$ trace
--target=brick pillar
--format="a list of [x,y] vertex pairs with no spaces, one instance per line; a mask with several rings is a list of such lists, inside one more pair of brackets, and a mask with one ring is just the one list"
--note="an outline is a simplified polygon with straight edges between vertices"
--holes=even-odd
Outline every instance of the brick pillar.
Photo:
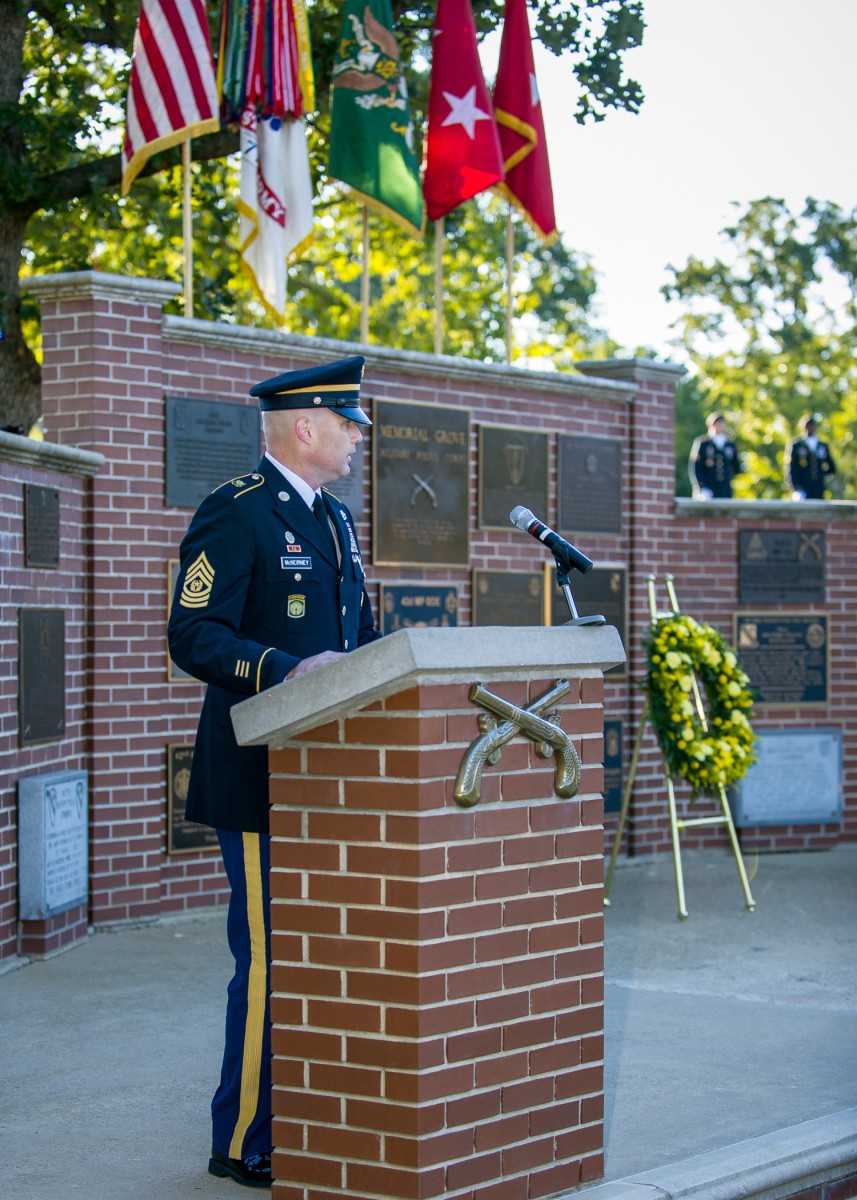
[[[295,680],[238,707],[292,715],[297,734],[249,736],[236,720],[239,740],[272,743],[272,892],[275,1200],[466,1197],[470,1200],[523,1200],[556,1194],[603,1175],[603,678],[600,672],[556,667],[492,677],[488,690],[522,707],[547,692],[562,675],[572,688],[557,707],[583,761],[579,794],[563,801],[554,794],[555,759],[538,757],[535,745],[518,734],[484,770],[479,805],[463,810],[454,801],[454,784],[463,755],[480,731],[469,682],[421,682],[352,711],[346,698],[334,717],[336,686],[317,726],[308,729]],[[513,643],[520,630],[466,630]],[[541,630],[557,646],[581,633]],[[366,647],[362,672],[371,677],[373,647]],[[348,670],[348,659],[327,671]]]
[[[641,679],[646,671],[641,639],[651,624],[646,576],[657,574],[659,605],[668,606],[662,576],[672,569],[675,556],[675,388],[685,370],[681,366],[644,359],[589,361],[575,365],[587,375],[634,384],[637,390],[630,408],[628,506],[622,517],[628,528],[628,616],[626,648],[630,678]],[[664,844],[666,809],[663,760],[653,734],[648,728],[638,763],[633,799],[623,840],[623,850],[630,854],[650,851]],[[644,695],[634,686],[629,693],[630,719],[625,722],[623,759],[627,773],[642,714]],[[608,828],[608,852],[612,847],[615,818]],[[682,554],[693,556],[693,545],[682,548]]]
[[49,439],[102,454],[106,462],[93,482],[91,507],[86,517],[91,550],[86,568],[89,582],[89,754],[91,822],[91,919],[96,923],[155,917],[161,910],[161,869],[164,857],[164,747],[170,736],[165,648],[166,583],[165,558],[174,544],[163,524],[164,419],[163,304],[181,289],[173,283],[89,271],[28,279],[23,286],[39,298],[45,353],[42,393],[45,429]]

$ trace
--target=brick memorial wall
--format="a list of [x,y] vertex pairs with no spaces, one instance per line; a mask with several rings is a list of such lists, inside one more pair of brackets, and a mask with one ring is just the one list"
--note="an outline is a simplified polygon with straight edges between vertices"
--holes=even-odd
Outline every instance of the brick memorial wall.
[[[731,641],[734,612],[760,607],[738,602],[738,533],[762,529],[826,535],[826,599],[811,605],[765,604],[765,611],[826,613],[829,632],[828,698],[823,705],[759,708],[756,724],[767,729],[838,729],[842,732],[844,811],[842,823],[742,829],[742,844],[763,849],[821,847],[857,837],[857,709],[854,527],[855,503],[741,503],[733,508],[675,500],[673,438],[675,366],[638,360],[580,364],[580,375],[559,375],[164,316],[163,305],[179,289],[164,282],[84,272],[25,281],[42,308],[45,444],[35,451],[11,435],[0,435],[3,605],[2,648],[7,667],[0,690],[0,956],[51,952],[86,926],[83,913],[52,917],[39,928],[17,928],[16,808],[18,779],[51,770],[85,768],[89,779],[90,906],[86,919],[97,924],[142,920],[223,902],[227,892],[216,852],[185,847],[168,854],[168,748],[192,743],[203,688],[170,672],[165,637],[169,569],[193,510],[165,503],[165,398],[175,396],[248,405],[250,384],[284,370],[360,351],[368,356],[363,393],[369,413],[377,401],[410,401],[467,411],[470,421],[468,521],[469,564],[455,567],[375,566],[372,561],[372,435],[364,442],[359,533],[377,612],[380,584],[452,584],[458,589],[457,622],[471,623],[473,571],[542,576],[548,554],[523,532],[480,526],[478,434],[483,425],[516,427],[548,436],[547,511],[538,513],[597,562],[625,570],[628,670],[605,677],[604,717],[619,723],[626,767],[640,714],[641,637],[649,622],[646,574],[673,572],[682,609],[717,626]],[[66,613],[66,722],[63,737],[35,746],[19,745],[16,605],[58,606]],[[670,847],[660,758],[650,731],[643,741],[626,843],[633,854],[664,852]],[[59,566],[51,571],[29,569],[23,559],[21,489],[27,479],[59,489],[62,535]],[[600,439],[620,466],[620,525],[598,530],[574,455],[575,439]],[[723,831],[689,833],[687,846],[725,846]],[[557,465],[561,450],[570,452],[562,479]],[[605,821],[608,850],[615,815]]]

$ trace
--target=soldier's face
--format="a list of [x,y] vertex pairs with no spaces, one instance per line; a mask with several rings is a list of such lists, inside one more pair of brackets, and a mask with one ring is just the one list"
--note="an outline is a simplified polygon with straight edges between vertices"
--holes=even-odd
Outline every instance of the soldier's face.
[[320,435],[317,442],[317,465],[324,482],[330,482],[348,475],[350,471],[351,456],[363,438],[359,425],[328,410],[323,410],[314,414]]

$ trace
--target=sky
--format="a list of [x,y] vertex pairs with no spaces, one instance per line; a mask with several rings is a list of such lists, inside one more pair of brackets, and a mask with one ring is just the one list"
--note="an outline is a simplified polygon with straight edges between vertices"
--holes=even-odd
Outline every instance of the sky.
[[557,223],[567,245],[589,256],[598,274],[595,321],[627,350],[646,344],[662,357],[683,363],[687,358],[669,344],[676,310],[658,292],[670,277],[666,265],[682,266],[691,255],[708,261],[725,250],[720,231],[748,201],[770,195],[784,198],[796,214],[808,195],[852,209],[857,203],[857,70],[853,64],[857,39],[857,0],[643,0],[647,26],[642,47],[626,55],[626,72],[641,84],[646,98],[638,115],[611,112],[603,122],[582,127],[572,119],[577,94],[570,67],[536,45],[536,70],[545,118]]

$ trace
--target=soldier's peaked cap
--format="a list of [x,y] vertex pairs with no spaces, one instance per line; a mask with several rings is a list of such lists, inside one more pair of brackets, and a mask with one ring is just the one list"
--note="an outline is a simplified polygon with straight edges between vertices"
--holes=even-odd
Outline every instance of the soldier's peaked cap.
[[364,357],[358,355],[322,365],[284,373],[261,382],[250,388],[250,394],[258,398],[261,411],[294,410],[308,408],[328,408],[338,415],[362,425],[371,425],[371,419],[360,409],[360,386],[364,365]]

